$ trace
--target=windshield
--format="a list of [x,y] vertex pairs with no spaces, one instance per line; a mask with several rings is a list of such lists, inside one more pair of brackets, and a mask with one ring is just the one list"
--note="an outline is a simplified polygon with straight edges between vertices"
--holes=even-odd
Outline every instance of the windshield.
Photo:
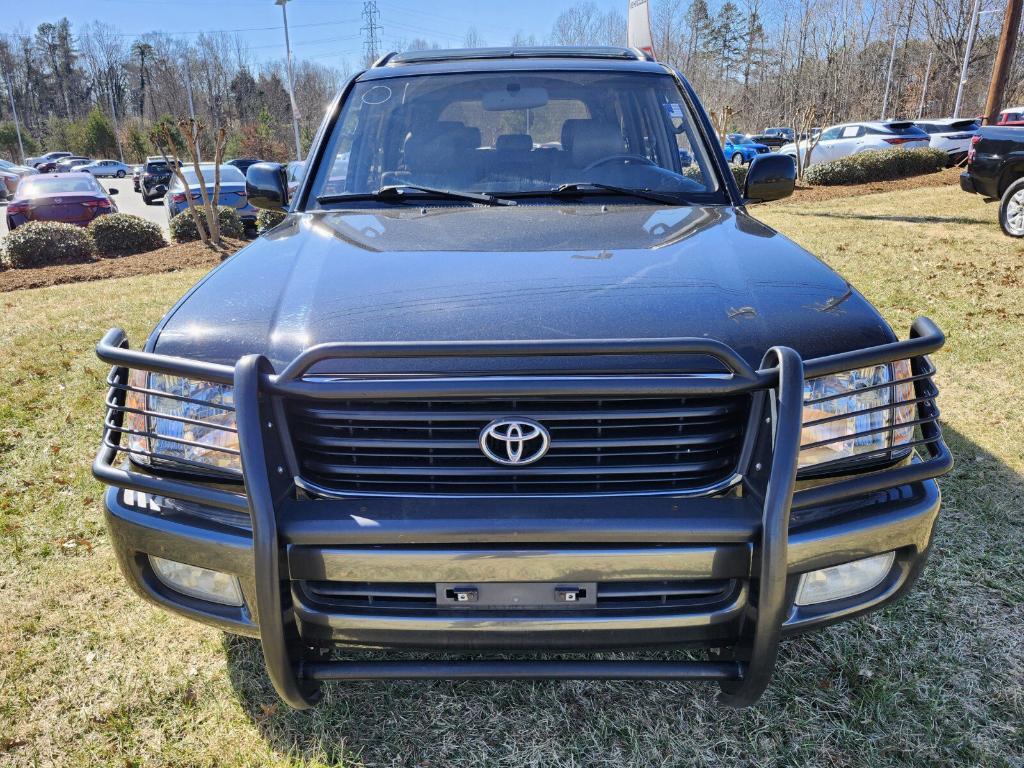
[[634,190],[652,190],[676,196],[681,201],[725,201],[689,109],[671,76],[629,72],[539,71],[478,73],[389,78],[358,82],[347,98],[313,187],[316,198],[369,194],[389,185],[411,185],[505,196],[548,193],[562,185],[602,184]]

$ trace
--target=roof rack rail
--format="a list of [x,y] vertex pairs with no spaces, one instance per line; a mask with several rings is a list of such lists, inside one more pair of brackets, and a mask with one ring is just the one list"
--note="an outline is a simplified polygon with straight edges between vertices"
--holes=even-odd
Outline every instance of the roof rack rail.
[[385,66],[392,58],[397,55],[397,51],[389,51],[378,58],[371,66],[371,68],[377,68]]
[[642,49],[635,47],[630,47],[629,50],[633,52],[638,60],[649,61],[656,61],[653,55],[650,54]]
[[635,48],[608,46],[533,46],[523,47],[508,46],[498,47],[463,49],[441,49],[421,51],[411,51],[387,55],[378,60],[373,66],[409,64],[437,63],[447,61],[512,58],[589,58],[643,61],[654,61],[649,55]]

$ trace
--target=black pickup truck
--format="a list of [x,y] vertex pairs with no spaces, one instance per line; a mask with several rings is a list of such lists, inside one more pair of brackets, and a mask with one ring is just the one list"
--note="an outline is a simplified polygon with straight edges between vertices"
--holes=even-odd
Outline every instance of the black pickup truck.
[[1000,200],[999,223],[1006,234],[1013,237],[1024,237],[1024,127],[985,126],[981,128],[972,140],[967,159],[967,169],[960,175],[960,186],[964,191],[979,194],[990,200]]
[[[753,217],[746,206],[791,194],[796,174],[791,158],[758,154],[738,188],[696,93],[680,73],[632,49],[512,48],[391,54],[351,78],[327,114],[294,195],[279,164],[255,164],[247,171],[248,198],[260,207],[287,211],[283,221],[202,279],[163,318],[140,350],[115,328],[97,346],[110,371],[104,437],[92,471],[106,485],[106,521],[123,573],[139,594],[168,610],[261,640],[267,672],[282,699],[299,708],[316,702],[322,681],[394,678],[715,680],[730,706],[754,703],[769,682],[782,638],[859,615],[905,595],[926,561],[941,500],[935,479],[952,466],[938,426],[931,354],[944,343],[938,327],[919,317],[903,342],[861,294],[818,259]],[[582,652],[660,647],[716,648],[695,659],[591,658]],[[443,649],[445,656],[354,661],[335,655],[344,646]],[[516,653],[536,649],[561,653],[546,659]]]

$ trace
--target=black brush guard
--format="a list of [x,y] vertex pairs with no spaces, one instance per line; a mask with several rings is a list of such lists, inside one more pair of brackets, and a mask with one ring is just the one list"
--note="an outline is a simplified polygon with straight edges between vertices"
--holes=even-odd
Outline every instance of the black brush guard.
[[[728,346],[711,340],[692,338],[641,340],[513,341],[324,344],[307,350],[278,375],[262,355],[246,355],[233,368],[128,349],[126,335],[119,329],[110,330],[97,347],[98,358],[113,365],[104,440],[93,466],[95,477],[110,485],[249,514],[251,518],[256,586],[256,610],[267,673],[281,697],[293,707],[306,708],[318,701],[320,681],[376,679],[526,679],[718,680],[723,703],[739,707],[757,702],[773,674],[786,610],[787,550],[790,510],[812,507],[936,477],[950,470],[953,461],[941,437],[929,362],[924,356],[942,347],[945,336],[929,318],[916,319],[907,340],[806,361],[788,347],[773,347],[756,371]],[[767,428],[761,429],[754,468],[744,476],[745,488],[763,501],[762,530],[755,557],[756,604],[747,630],[736,645],[708,661],[550,661],[516,660],[330,661],[309,652],[296,631],[289,604],[287,579],[283,580],[275,503],[296,495],[292,479],[280,471],[287,448],[272,430],[284,397],[316,400],[461,397],[628,396],[666,396],[729,395],[768,392]],[[910,445],[919,449],[920,459],[878,472],[854,476],[794,492],[800,446],[804,379],[910,358],[918,397],[920,437]],[[121,447],[124,398],[130,368],[233,385],[245,495],[172,478],[134,472],[114,464]],[[549,376],[304,380],[303,376],[315,363],[334,358],[505,357],[639,355],[645,354],[693,354],[714,357],[730,370],[730,375]]]

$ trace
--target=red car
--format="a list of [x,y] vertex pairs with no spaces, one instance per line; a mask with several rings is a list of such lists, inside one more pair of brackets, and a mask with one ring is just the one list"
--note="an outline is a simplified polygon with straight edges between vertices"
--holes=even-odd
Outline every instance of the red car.
[[999,114],[996,124],[1002,126],[1024,126],[1024,107],[1011,107],[1002,110]]
[[58,221],[84,226],[100,215],[116,212],[117,208],[111,196],[117,193],[117,189],[105,190],[92,174],[80,172],[26,176],[20,182],[14,197],[7,206],[6,215],[7,226],[10,231],[30,221]]

